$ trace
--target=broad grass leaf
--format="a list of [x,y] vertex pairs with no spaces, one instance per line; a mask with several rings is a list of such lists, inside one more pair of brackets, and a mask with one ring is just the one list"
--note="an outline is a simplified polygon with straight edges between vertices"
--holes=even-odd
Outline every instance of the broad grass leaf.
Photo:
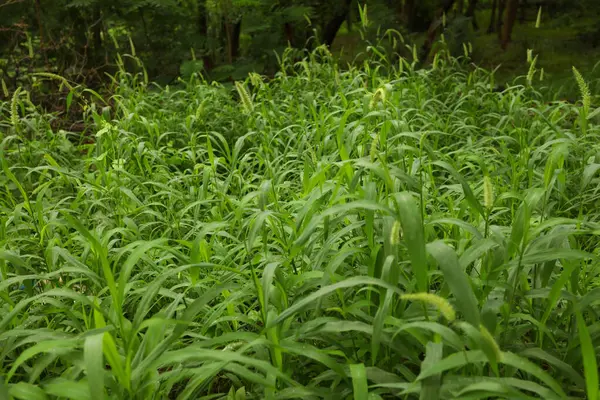
[[[382,288],[380,295],[382,300],[379,305],[378,310],[373,321],[373,332],[371,345],[372,359],[372,364],[375,366],[379,350],[382,334],[384,322],[385,319],[388,315],[392,305],[393,296],[394,292]],[[394,287],[395,283],[388,281],[391,273],[390,269],[394,267],[394,257],[390,255],[386,259],[383,266],[382,279]]]
[[20,366],[27,361],[38,355],[38,354],[51,352],[64,353],[72,351],[76,349],[77,341],[73,339],[63,339],[61,340],[51,340],[38,343],[33,346],[28,348],[21,353],[17,359],[13,362],[11,367],[6,376],[6,381],[9,382],[12,377]]
[[470,350],[454,353],[444,358],[435,364],[428,367],[428,368],[421,370],[420,374],[418,375],[417,380],[422,381],[430,376],[434,376],[446,371],[460,368],[473,363],[483,363],[487,362],[487,357],[482,350]]
[[464,270],[460,267],[458,258],[454,250],[440,240],[427,244],[427,250],[436,260],[452,293],[454,294],[457,307],[467,321],[476,327],[480,325],[480,314],[477,299],[470,284],[469,279]]
[[486,215],[485,209],[474,194],[466,179],[450,164],[444,161],[435,161],[431,164],[437,165],[447,170],[461,185],[466,199],[474,210],[484,219]]
[[179,320],[172,333],[158,344],[147,357],[144,358],[138,365],[133,367],[132,374],[132,381],[138,381],[147,371],[151,364],[161,356],[168,349],[171,344],[184,334],[188,326],[194,318],[208,303],[216,298],[224,289],[231,289],[235,286],[231,284],[226,284],[214,288],[208,291],[188,305]]
[[520,352],[521,356],[529,358],[535,358],[545,362],[550,365],[559,370],[565,375],[571,379],[571,381],[579,387],[585,387],[585,381],[583,377],[569,364],[563,361],[543,350],[539,348],[534,347],[532,348],[526,349]]
[[494,337],[487,330],[483,325],[476,327],[468,323],[459,322],[458,325],[467,335],[470,340],[480,349],[485,353],[491,368],[495,375],[499,377],[499,371],[498,364],[501,360],[502,356],[499,347],[495,341]]
[[246,241],[247,252],[250,253],[253,249],[258,235],[260,230],[265,228],[265,220],[274,213],[272,211],[266,210],[267,211],[262,211],[257,214],[253,221],[250,229],[247,236]]
[[[567,283],[571,276],[574,269],[578,267],[577,263],[572,261],[562,260],[563,268],[558,278],[552,285],[550,292],[547,298],[548,299],[545,311],[540,321],[542,324],[546,324],[557,302],[560,297],[562,289]],[[558,250],[554,250],[553,253],[557,251]]]
[[[446,396],[451,396],[451,393],[456,393],[463,390],[467,392],[466,388],[469,387],[473,388],[475,384],[494,383],[500,384],[505,389],[513,388],[537,394],[539,398],[557,400],[562,399],[558,395],[551,390],[537,383],[531,381],[508,377],[467,376],[459,376],[456,375],[447,377],[442,387],[442,393]],[[518,398],[538,398],[525,395],[524,393],[513,393],[513,397]]]
[[485,239],[477,240],[463,252],[459,259],[459,264],[462,270],[467,270],[467,267],[480,258],[486,253],[491,250],[497,247],[498,243],[492,239],[487,238]]
[[46,384],[43,387],[47,394],[59,398],[66,398],[70,400],[92,400],[89,396],[89,386],[85,380],[76,381],[64,378],[57,378]]
[[157,248],[167,243],[167,239],[159,239],[149,242],[137,242],[135,247],[132,249],[131,253],[120,269],[118,282],[119,300],[121,303],[124,301],[126,293],[126,288],[130,278],[133,269],[137,262],[150,250],[154,248]]
[[414,321],[416,322],[400,323],[396,324],[397,328],[394,332],[394,336],[406,331],[410,333],[414,330],[427,331],[440,336],[444,344],[453,348],[456,350],[464,350],[464,345],[460,337],[455,331],[440,323],[428,321]]
[[372,285],[382,287],[394,292],[399,295],[403,293],[398,288],[387,283],[379,279],[363,276],[358,276],[349,278],[348,278],[340,282],[324,287],[300,300],[282,312],[276,319],[269,321],[268,328],[280,323],[291,316],[300,311],[320,298],[325,296],[337,290],[362,285]]
[[598,170],[600,170],[600,163],[593,163],[585,166],[581,179],[581,191],[585,190]]
[[476,227],[469,223],[464,221],[457,218],[447,217],[442,218],[436,218],[426,221],[426,225],[433,224],[446,224],[456,226],[472,234],[475,238],[479,239],[483,239],[483,235]]
[[411,262],[411,268],[417,282],[417,291],[426,292],[429,286],[428,279],[428,264],[426,255],[423,223],[420,210],[416,202],[411,194],[407,192],[402,192],[396,197],[404,239]]
[[531,213],[541,199],[545,192],[541,189],[537,188],[529,191],[529,192],[521,204],[512,223],[512,228],[510,237],[508,243],[508,250],[507,257],[512,258],[516,255],[518,251],[522,251],[527,241],[527,234],[530,227]]
[[[9,391],[8,391],[11,398],[22,400],[45,400],[48,398],[46,394],[43,389],[37,386],[30,383],[20,382],[9,386]],[[7,395],[6,399],[10,398]]]
[[[129,370],[130,372],[129,365],[126,365],[127,360],[123,360],[122,356],[119,352],[116,341],[110,332],[105,332],[101,335],[102,339],[102,346],[100,347],[110,366],[120,384],[125,388],[129,390],[131,384]],[[105,327],[106,323],[103,316],[98,307],[93,310],[94,322],[97,329],[101,329]],[[92,362],[89,357],[86,358],[84,352],[84,360],[86,364],[86,367]],[[96,373],[97,365],[92,365],[92,371]]]
[[[193,265],[186,265],[178,268],[168,270],[161,274],[156,278],[153,281],[144,291],[143,295],[137,305],[135,314],[133,319],[132,326],[134,332],[140,326],[150,310],[154,296],[159,292],[167,280],[193,267]],[[200,266],[216,267],[216,264],[200,264]]]
[[220,350],[206,349],[195,345],[191,345],[182,349],[169,351],[161,355],[153,364],[153,368],[163,368],[172,365],[195,361],[201,361],[207,363],[214,362],[237,363],[245,367],[251,367],[255,370],[260,371],[266,375],[270,374],[290,384],[294,384],[295,382],[268,362],[261,360],[235,352],[224,350]]
[[103,353],[103,340],[104,336],[108,332],[104,332],[86,337],[84,344],[84,359],[88,384],[90,392],[90,398],[93,400],[99,400],[104,399],[104,376]]
[[598,357],[587,326],[585,321],[580,311],[576,311],[577,326],[583,362],[584,376],[585,376],[587,397],[590,400],[598,400],[600,384],[599,383],[599,376],[597,359]]
[[351,364],[349,367],[352,380],[353,390],[353,398],[357,400],[368,400],[368,387],[366,369],[364,364]]
[[529,374],[535,377],[544,383],[558,395],[562,398],[566,398],[567,397],[560,384],[545,371],[542,368],[528,360],[513,353],[509,352],[502,352],[502,364],[509,365],[521,371]]
[[[430,376],[422,380],[421,387],[420,400],[438,400],[440,397],[441,374],[442,373]],[[421,370],[426,370],[443,359],[443,344],[441,343],[428,342],[426,346],[425,357],[421,365]]]
[[333,372],[337,374],[341,377],[346,377],[347,373],[344,369],[343,364],[341,364],[336,360],[328,355],[328,353],[319,348],[306,343],[299,343],[289,340],[283,340],[280,345],[284,351],[295,354],[301,357],[306,357],[318,362],[326,367]]
[[109,288],[118,317],[122,316],[122,307],[121,300],[112,269],[110,267],[106,250],[94,236],[76,219],[69,214],[65,213],[63,215],[69,224],[74,228],[88,241],[100,264],[105,279]]

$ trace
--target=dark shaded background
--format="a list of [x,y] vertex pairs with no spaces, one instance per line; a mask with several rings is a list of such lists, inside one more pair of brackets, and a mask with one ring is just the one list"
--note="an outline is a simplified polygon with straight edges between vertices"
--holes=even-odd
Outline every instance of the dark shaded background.
[[[208,80],[229,81],[244,78],[250,70],[271,76],[278,68],[277,57],[289,45],[301,54],[319,44],[327,44],[344,64],[358,61],[366,43],[374,41],[390,28],[401,38],[387,56],[413,57],[413,47],[421,63],[429,63],[442,37],[447,49],[457,56],[465,54],[463,43],[469,43],[469,61],[491,68],[501,65],[498,71],[499,82],[509,81],[528,70],[527,50],[532,49],[539,56],[538,67],[545,68],[547,81],[567,94],[574,85],[565,81],[573,64],[591,80],[597,74],[596,62],[600,61],[600,2],[593,0],[370,0],[359,2],[367,5],[368,29],[361,25],[357,0],[318,1],[314,0],[0,0],[0,76],[3,87],[0,96],[5,98],[19,86],[32,90],[31,72],[51,72],[92,88],[101,88],[120,61],[131,69],[141,68],[135,59],[125,56],[131,53],[141,60],[150,79],[163,84],[201,72]],[[37,90],[50,92],[57,88],[43,87],[39,81]],[[536,21],[541,7],[541,23],[536,28]]]

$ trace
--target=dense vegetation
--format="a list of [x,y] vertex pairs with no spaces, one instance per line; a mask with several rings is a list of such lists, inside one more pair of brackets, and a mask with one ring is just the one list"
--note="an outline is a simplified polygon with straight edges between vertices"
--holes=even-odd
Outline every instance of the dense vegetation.
[[20,399],[298,398],[513,399],[598,399],[598,356],[600,352],[600,264],[597,244],[600,231],[600,112],[594,105],[599,82],[587,82],[574,70],[582,99],[576,103],[543,103],[534,86],[538,76],[533,63],[524,83],[497,92],[492,73],[439,53],[430,68],[418,70],[405,59],[393,64],[382,61],[342,71],[322,46],[300,63],[284,55],[280,71],[269,81],[254,73],[231,89],[194,78],[167,88],[149,84],[143,74],[116,73],[108,101],[49,74],[37,79],[57,79],[70,89],[65,107],[81,104],[84,129],[80,134],[56,127],[55,115],[42,113],[24,89],[13,92],[10,101],[0,103],[1,156],[0,206],[0,397]]

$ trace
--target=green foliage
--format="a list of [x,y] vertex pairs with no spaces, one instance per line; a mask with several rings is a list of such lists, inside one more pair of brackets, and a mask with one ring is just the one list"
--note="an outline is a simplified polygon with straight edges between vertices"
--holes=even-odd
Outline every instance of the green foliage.
[[542,103],[534,86],[512,86],[495,93],[491,72],[464,67],[441,51],[431,69],[415,70],[409,60],[391,64],[379,55],[359,69],[341,70],[324,48],[319,48],[298,63],[290,50],[272,81],[254,74],[228,87],[207,83],[195,75],[170,86],[150,85],[144,75],[119,72],[114,76],[114,95],[105,102],[73,85],[70,90],[83,111],[84,132],[77,134],[53,128],[54,116],[36,108],[24,88],[0,104],[2,174],[0,184],[0,395],[17,399],[298,398],[372,399],[597,398],[600,314],[599,209],[600,122],[593,91],[589,93],[589,113],[582,113],[582,104]]

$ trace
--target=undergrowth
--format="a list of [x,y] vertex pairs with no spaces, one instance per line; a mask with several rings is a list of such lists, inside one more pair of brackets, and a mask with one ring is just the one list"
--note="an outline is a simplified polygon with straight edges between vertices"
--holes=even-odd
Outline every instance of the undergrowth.
[[82,103],[85,132],[76,134],[52,129],[54,116],[41,113],[21,90],[0,106],[2,172],[0,181],[0,398],[29,399],[260,399],[371,399],[396,397],[406,399],[598,399],[598,355],[600,351],[600,266],[597,246],[600,229],[600,136],[599,112],[582,76],[576,73],[584,102],[546,104],[532,86],[514,86],[495,92],[492,74],[440,55],[429,69],[417,70],[403,59],[396,65],[369,64],[342,72],[322,48],[312,55],[299,63],[285,62],[280,73],[268,83],[255,73],[229,90],[194,78],[176,87],[152,88],[142,76],[119,72],[114,81],[116,93],[104,106],[100,101]]

